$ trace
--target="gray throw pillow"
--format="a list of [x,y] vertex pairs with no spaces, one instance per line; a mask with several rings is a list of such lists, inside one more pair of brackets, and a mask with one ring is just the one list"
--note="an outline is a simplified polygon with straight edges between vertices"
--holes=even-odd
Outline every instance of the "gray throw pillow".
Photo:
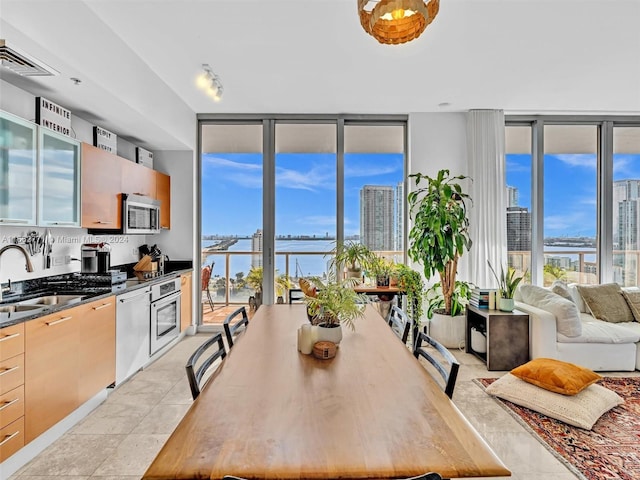
[[634,320],[633,314],[629,306],[622,293],[620,286],[614,282],[610,284],[594,285],[578,285],[577,288],[580,293],[592,316],[601,320],[613,323],[630,322]]
[[555,280],[551,287],[551,291],[575,303],[572,296],[570,291],[566,283],[561,280]]

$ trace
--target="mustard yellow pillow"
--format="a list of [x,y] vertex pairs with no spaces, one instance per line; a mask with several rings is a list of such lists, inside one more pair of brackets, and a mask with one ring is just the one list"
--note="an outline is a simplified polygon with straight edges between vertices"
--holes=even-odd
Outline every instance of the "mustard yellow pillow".
[[574,364],[553,359],[545,358],[537,358],[512,370],[510,373],[524,381],[550,391],[566,395],[575,395],[584,389],[602,378],[601,376],[588,369],[579,366]]

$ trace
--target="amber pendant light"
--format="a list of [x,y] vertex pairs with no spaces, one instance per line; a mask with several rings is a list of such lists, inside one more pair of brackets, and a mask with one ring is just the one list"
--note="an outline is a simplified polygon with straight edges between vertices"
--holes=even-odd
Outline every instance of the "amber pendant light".
[[[378,1],[366,0],[358,0],[358,10],[361,24],[366,31],[382,44],[401,44],[417,38],[433,20],[439,11],[439,0],[424,1],[420,0],[382,0]],[[369,4],[376,3],[372,9],[368,9]]]

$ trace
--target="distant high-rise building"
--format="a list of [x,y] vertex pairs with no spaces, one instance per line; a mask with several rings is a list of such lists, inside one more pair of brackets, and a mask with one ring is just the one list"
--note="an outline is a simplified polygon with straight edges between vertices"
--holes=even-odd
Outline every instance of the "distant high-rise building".
[[390,186],[382,186],[364,185],[360,192],[360,239],[362,244],[375,251],[389,251],[394,249],[394,188]]
[[640,180],[634,179],[635,180],[627,179],[613,182],[613,238],[614,248],[625,250],[638,250],[640,246],[639,242],[640,236],[640,207],[639,203],[640,199]]
[[[252,252],[263,252],[263,233],[261,229],[258,229],[252,236]],[[263,258],[261,253],[252,255],[251,266],[252,268],[259,267],[263,267]]]
[[394,216],[395,224],[394,249],[397,251],[403,251],[404,247],[404,208],[405,204],[404,189],[404,182],[398,182],[395,192],[395,218]]
[[531,215],[527,208],[523,207],[512,206],[507,208],[507,251],[531,251]]
[[507,186],[507,207],[517,207],[519,204],[519,193],[517,187]]

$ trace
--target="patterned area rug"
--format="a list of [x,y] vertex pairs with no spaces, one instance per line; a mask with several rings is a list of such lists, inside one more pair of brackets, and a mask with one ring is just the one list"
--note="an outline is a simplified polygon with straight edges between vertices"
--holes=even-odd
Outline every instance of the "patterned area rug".
[[[596,422],[591,431],[571,426],[528,409],[494,397],[510,413],[526,427],[529,431],[573,472],[581,479],[590,480],[640,480],[640,377],[620,378],[606,377],[598,383],[616,392],[624,399],[625,403],[607,412]],[[483,387],[490,385],[495,379],[481,378],[476,381]]]

